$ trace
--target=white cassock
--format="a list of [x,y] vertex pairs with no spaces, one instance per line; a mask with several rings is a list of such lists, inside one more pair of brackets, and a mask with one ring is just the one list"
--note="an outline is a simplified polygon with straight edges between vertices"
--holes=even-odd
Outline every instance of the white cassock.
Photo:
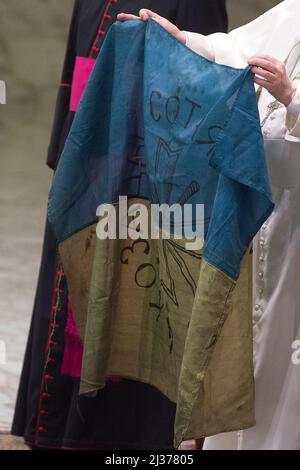
[[254,241],[254,294],[253,311],[254,333],[254,357],[256,388],[256,426],[238,434],[222,435],[206,439],[205,450],[229,449],[258,450],[300,450],[300,267],[300,0],[286,0],[251,23],[228,34],[218,33],[206,37],[193,33],[187,33],[187,46],[211,60],[224,64],[237,67],[245,67],[250,56],[267,54],[285,62],[290,75],[297,85],[297,91],[291,104],[287,109],[279,103],[264,89],[259,98],[259,107],[266,150],[266,155],[275,205],[275,210]]

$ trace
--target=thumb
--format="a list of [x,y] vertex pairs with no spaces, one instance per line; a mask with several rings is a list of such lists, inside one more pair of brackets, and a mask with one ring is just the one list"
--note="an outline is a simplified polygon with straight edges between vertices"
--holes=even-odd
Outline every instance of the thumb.
[[154,19],[158,18],[159,15],[158,15],[154,12],[148,9],[141,9],[139,13],[140,18],[145,21],[149,19],[150,18]]

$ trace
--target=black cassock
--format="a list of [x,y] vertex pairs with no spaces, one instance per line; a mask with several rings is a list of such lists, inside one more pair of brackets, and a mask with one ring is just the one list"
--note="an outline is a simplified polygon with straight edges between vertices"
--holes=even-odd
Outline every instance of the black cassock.
[[[20,384],[12,430],[13,434],[24,437],[29,446],[40,448],[94,449],[163,449],[172,448],[175,405],[155,389],[148,385],[129,380],[118,382],[109,382],[96,398],[79,397],[79,380],[63,375],[61,371],[65,342],[65,333],[68,315],[68,295],[66,281],[58,260],[56,242],[47,222],[46,227],[43,254],[30,331]],[[74,9],[62,79],[60,84],[47,162],[50,167],[55,169],[74,118],[75,113],[70,108],[72,85],[76,57],[96,59],[107,32],[119,12],[137,13],[142,8],[149,8],[172,21],[181,29],[207,34],[227,30],[226,0],[76,0]]]

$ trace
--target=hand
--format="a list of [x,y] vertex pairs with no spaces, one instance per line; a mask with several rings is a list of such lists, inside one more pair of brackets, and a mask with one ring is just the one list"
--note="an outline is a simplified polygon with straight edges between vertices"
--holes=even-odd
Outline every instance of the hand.
[[167,31],[172,35],[178,40],[184,44],[186,44],[186,38],[185,34],[181,31],[173,24],[171,22],[148,9],[141,9],[138,16],[122,13],[118,14],[117,19],[120,21],[135,20],[140,19],[146,22],[150,18],[158,23]]
[[285,64],[276,59],[267,55],[265,56],[256,56],[249,59],[248,63],[253,66],[252,71],[255,75],[254,79],[255,83],[267,89],[270,94],[277,100],[286,106],[288,106],[292,101],[295,90],[293,82],[290,79],[287,73]]

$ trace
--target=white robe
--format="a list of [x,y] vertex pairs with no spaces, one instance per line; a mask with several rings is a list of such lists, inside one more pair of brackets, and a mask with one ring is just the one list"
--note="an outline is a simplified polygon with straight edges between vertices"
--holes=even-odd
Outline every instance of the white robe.
[[[297,91],[292,103],[287,109],[283,105],[272,113],[263,125],[267,160],[275,205],[275,210],[254,241],[254,292],[253,313],[254,335],[254,359],[256,386],[256,426],[238,434],[222,435],[206,439],[205,450],[229,449],[258,450],[300,450],[300,365],[294,359],[298,357],[293,348],[299,347],[300,333],[300,74],[300,0],[286,0],[254,21],[227,34],[219,33],[205,37],[195,33],[187,33],[187,46],[211,60],[224,64],[237,67],[245,67],[250,56],[267,54],[286,62],[290,76],[297,83]],[[275,100],[265,89],[259,97],[259,107],[262,123],[268,112],[268,106]]]

